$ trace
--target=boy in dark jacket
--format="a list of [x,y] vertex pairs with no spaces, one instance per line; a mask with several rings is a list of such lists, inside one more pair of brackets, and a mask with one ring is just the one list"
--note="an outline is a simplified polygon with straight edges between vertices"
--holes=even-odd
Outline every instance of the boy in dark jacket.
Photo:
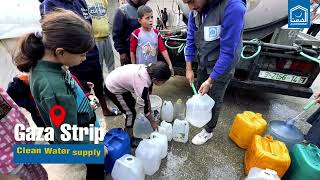
[[16,77],[13,78],[13,81],[8,84],[7,92],[9,96],[13,99],[18,106],[21,107],[25,108],[31,115],[33,120],[37,126],[38,127],[46,127],[41,117],[31,93],[29,83],[29,79],[27,74],[21,74]]
[[131,33],[136,29],[140,27],[140,25],[138,21],[138,17],[137,10],[141,5],[145,5],[149,0],[127,0],[127,3],[119,7],[116,12],[114,18],[113,25],[114,23],[113,30],[113,36],[114,46],[117,51],[120,55],[120,59],[121,65],[130,64],[130,41]]

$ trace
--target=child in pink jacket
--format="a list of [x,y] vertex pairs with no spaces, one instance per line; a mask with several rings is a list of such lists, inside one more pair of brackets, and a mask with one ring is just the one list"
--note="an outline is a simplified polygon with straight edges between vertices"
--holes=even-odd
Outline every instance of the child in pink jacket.
[[[126,124],[125,122],[126,130],[132,138],[132,130],[136,116],[136,112],[135,108],[136,104],[140,112],[143,113],[150,122],[153,129],[157,129],[157,124],[152,115],[149,94],[153,84],[157,85],[161,85],[165,83],[171,76],[171,72],[167,64],[163,62],[158,62],[155,64],[151,64],[147,66],[142,64],[133,64],[122,66],[116,69],[109,74],[105,80],[106,86],[107,87],[106,94],[119,109],[123,113],[126,115]],[[136,139],[133,138],[132,145],[135,146]],[[134,93],[137,98],[137,103],[133,96]]]

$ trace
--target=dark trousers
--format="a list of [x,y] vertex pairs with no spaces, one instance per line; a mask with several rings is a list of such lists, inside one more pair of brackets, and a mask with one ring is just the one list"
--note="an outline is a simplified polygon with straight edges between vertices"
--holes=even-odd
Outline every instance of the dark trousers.
[[317,34],[320,30],[320,24],[312,24],[309,29],[308,28],[307,34],[309,34],[313,36],[316,36]]
[[105,176],[104,169],[104,164],[85,164],[87,168],[86,180],[104,180]]
[[122,113],[126,115],[125,124],[126,128],[133,128],[134,123],[136,116],[136,112],[135,108],[136,102],[133,96],[132,96],[131,92],[126,92],[122,94],[118,95],[114,94],[111,92],[106,88],[106,92],[105,90],[106,95],[118,108]]
[[158,25],[155,27],[159,30],[163,30],[163,25]]
[[167,23],[167,20],[163,20],[164,29],[165,28],[167,28],[167,24],[166,26]]
[[306,140],[310,143],[314,144],[320,148],[320,108],[318,108],[318,110],[313,113],[307,120],[308,123],[312,125],[312,126],[307,133],[305,137]]
[[[233,76],[233,73],[229,72],[231,73],[226,73],[219,78],[219,80],[215,81],[212,87],[209,91],[208,94],[215,102],[215,104],[212,110],[212,117],[210,121],[207,124],[205,128],[207,132],[211,133],[215,127],[216,127],[219,116],[223,102],[225,92],[230,81]],[[198,89],[200,88],[201,84],[207,80],[209,76],[206,69],[200,70],[202,69],[198,69],[197,74],[197,83]]]

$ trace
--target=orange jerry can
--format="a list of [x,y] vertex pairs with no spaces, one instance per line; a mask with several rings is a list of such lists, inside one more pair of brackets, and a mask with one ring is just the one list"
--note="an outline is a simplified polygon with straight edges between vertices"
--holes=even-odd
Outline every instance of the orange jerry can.
[[256,113],[249,111],[245,111],[245,112],[237,114],[235,118],[229,133],[229,137],[240,147],[244,149],[247,149],[251,142],[255,134],[256,135],[262,135],[266,129],[267,125],[267,122],[263,119],[261,114],[260,113]]
[[281,177],[285,174],[289,167],[291,162],[290,156],[288,150],[286,146],[283,142],[275,140],[273,140],[272,136],[268,136],[262,137],[259,135],[255,135],[252,141],[245,154],[245,171],[247,175],[251,167],[256,167],[264,169],[270,169],[275,170],[280,177]]

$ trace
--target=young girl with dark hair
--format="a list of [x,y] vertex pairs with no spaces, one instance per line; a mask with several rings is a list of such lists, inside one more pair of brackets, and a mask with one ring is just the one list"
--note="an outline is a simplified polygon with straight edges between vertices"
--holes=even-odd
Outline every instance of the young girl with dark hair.
[[[92,82],[94,85],[94,90],[96,95],[99,100],[104,116],[112,116],[119,115],[117,110],[114,108],[109,109],[106,102],[105,96],[103,92],[104,90],[104,86],[102,69],[102,65],[99,61],[99,52],[98,47],[94,45],[92,49],[86,53],[86,58],[87,60],[79,65],[71,67],[70,68],[71,73],[77,77],[81,82]],[[60,8],[74,12],[91,25],[92,24],[92,20],[90,16],[90,12],[85,1],[86,0],[44,0],[39,7],[41,16],[42,16],[54,11],[58,8]]]
[[113,71],[106,77],[105,81],[107,89],[106,94],[111,100],[119,109],[126,117],[125,127],[126,126],[125,130],[129,132],[129,134],[132,138],[132,146],[137,146],[137,140],[132,137],[132,130],[137,113],[135,109],[136,101],[132,95],[133,92],[137,98],[137,104],[139,111],[145,115],[150,122],[153,129],[157,129],[157,124],[151,112],[151,106],[149,96],[150,89],[152,89],[152,85],[154,84],[159,86],[165,83],[171,76],[171,72],[167,64],[159,61],[157,64],[150,64],[149,66],[138,64],[132,64],[123,66],[118,68]]
[[[86,60],[86,54],[94,45],[94,39],[91,27],[86,21],[71,11],[59,9],[57,12],[50,13],[43,18],[41,22],[42,32],[32,33],[26,35],[21,41],[20,50],[14,59],[18,69],[24,72],[30,72],[30,85],[31,91],[44,123],[48,127],[54,128],[54,143],[59,144],[74,143],[89,144],[93,143],[89,139],[89,135],[85,135],[83,141],[73,141],[63,142],[60,137],[61,132],[60,127],[55,126],[49,115],[50,110],[53,106],[58,105],[62,106],[66,113],[63,123],[73,125],[80,127],[89,127],[89,124],[94,124],[98,121],[92,108],[84,92],[68,71],[65,70],[64,66],[72,67],[78,65]],[[103,164],[91,165],[87,164],[87,179],[104,179],[104,168]]]

